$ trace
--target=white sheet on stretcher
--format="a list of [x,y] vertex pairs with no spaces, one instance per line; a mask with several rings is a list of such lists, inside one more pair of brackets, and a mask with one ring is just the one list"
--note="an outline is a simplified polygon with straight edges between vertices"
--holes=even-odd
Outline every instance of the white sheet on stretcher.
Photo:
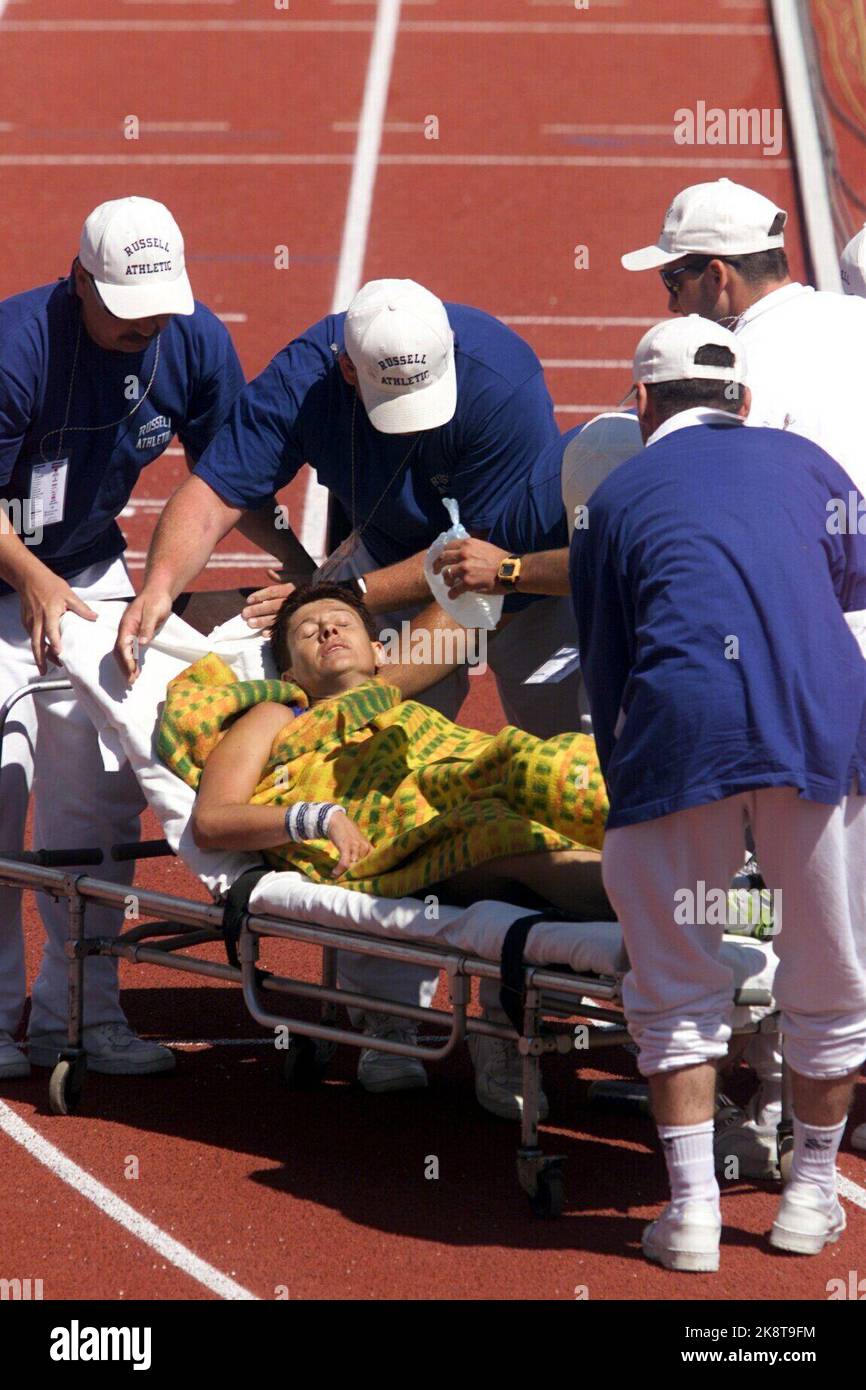
[[[122,609],[117,603],[92,604],[99,618],[95,624],[68,612],[61,621],[63,661],[83,706],[98,729],[107,768],[115,768],[127,757],[172,848],[218,899],[243,869],[262,861],[256,854],[202,851],[193,843],[189,825],[196,794],[161,762],[156,753],[156,735],[168,681],[207,651],[217,651],[242,680],[274,675],[267,644],[239,616],[204,637],[176,616],[171,616],[144,654],[140,678],[128,688],[112,653]],[[254,913],[361,931],[373,935],[446,945],[498,962],[506,930],[526,909],[488,899],[464,909],[439,904],[436,914],[421,898],[385,899],[331,885],[318,885],[291,871],[274,871],[259,881],[249,904]],[[568,965],[577,972],[621,977],[626,966],[618,923],[539,923],[529,935],[525,955],[534,965]],[[732,972],[734,987],[771,988],[776,959],[769,946],[732,937],[725,942],[722,956]],[[751,1007],[735,1010],[735,1027],[766,1014],[766,1008]]]

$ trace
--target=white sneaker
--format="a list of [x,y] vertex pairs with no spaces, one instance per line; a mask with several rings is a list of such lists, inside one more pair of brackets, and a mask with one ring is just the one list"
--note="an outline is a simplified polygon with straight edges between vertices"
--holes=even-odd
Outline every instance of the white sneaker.
[[745,1111],[720,1093],[717,1099],[717,1107],[715,1117],[714,1152],[716,1172],[724,1176],[730,1176],[726,1171],[727,1159],[736,1158],[738,1166],[735,1176],[761,1180],[771,1180],[779,1178],[777,1128],[775,1124],[759,1124],[756,1118],[757,1096],[753,1097]]
[[642,1250],[647,1259],[660,1264],[666,1269],[695,1272],[715,1272],[719,1269],[721,1222],[720,1212],[714,1202],[700,1200],[684,1203],[675,1207],[672,1202],[667,1205],[659,1218],[649,1224],[644,1230],[642,1238]]
[[851,1145],[855,1150],[866,1151],[866,1122],[856,1127],[852,1132],[850,1138]]
[[[370,1048],[361,1051],[357,1072],[358,1081],[368,1092],[379,1093],[424,1088],[428,1084],[426,1071],[420,1059],[383,1052]],[[366,1014],[365,1036],[415,1045],[418,1041],[418,1030],[410,1020],[381,1014]]]
[[[523,1088],[522,1059],[518,1051],[516,1041],[499,1039],[483,1035],[471,1034],[467,1040],[475,1071],[475,1089],[478,1103],[489,1112],[501,1118],[520,1121],[523,1116]],[[546,1094],[539,1090],[539,1119],[542,1123],[549,1116],[549,1104]]]
[[[175,1055],[166,1047],[137,1037],[126,1022],[113,1022],[83,1028],[83,1038],[88,1070],[98,1073],[139,1075],[172,1071],[176,1065]],[[53,1068],[57,1061],[59,1052],[66,1049],[68,1042],[65,1032],[32,1034],[28,1039],[28,1050],[31,1063],[36,1066]]]
[[30,1065],[26,1056],[8,1032],[0,1032],[0,1080],[25,1078],[30,1076]]
[[801,1254],[819,1254],[826,1243],[836,1242],[846,1226],[846,1216],[837,1197],[829,1208],[826,1200],[818,1189],[809,1184],[798,1182],[786,1186],[769,1238],[773,1248]]

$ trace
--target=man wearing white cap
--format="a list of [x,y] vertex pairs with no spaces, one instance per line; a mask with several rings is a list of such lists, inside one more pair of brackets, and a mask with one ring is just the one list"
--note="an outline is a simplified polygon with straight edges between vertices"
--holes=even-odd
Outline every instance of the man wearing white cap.
[[[185,266],[182,234],[167,208],[151,199],[130,197],[103,203],[87,218],[69,277],[0,302],[0,591],[0,699],[43,674],[62,676],[59,623],[65,610],[94,619],[90,601],[128,599],[134,593],[122,557],[126,542],[116,522],[141,472],[178,434],[191,464],[203,453],[243,384],[243,375],[228,332],[205,306],[194,302]],[[19,701],[7,723],[0,783],[0,851],[21,849],[31,785],[35,796],[34,841],[43,848],[100,847],[136,839],[142,799],[131,771],[105,771],[93,727],[66,691]],[[32,991],[28,1060],[13,1040],[26,997],[20,892],[4,888],[0,893],[0,1079],[28,1075],[30,1062],[51,1067],[65,1042],[67,916],[63,903],[39,896],[47,938],[41,969]],[[119,1004],[116,960],[92,957],[85,972],[84,1037],[89,1067],[101,1072],[134,1073],[170,1070],[175,1060],[169,1051],[134,1036]],[[114,909],[87,907],[88,935],[117,935],[121,917]],[[131,882],[132,868],[105,859],[101,874],[120,883]]]
[[[352,580],[371,612],[387,616],[387,626],[432,599],[422,568],[427,548],[447,525],[443,497],[457,499],[462,523],[472,533],[486,535],[509,496],[525,486],[535,459],[559,435],[539,359],[518,335],[482,310],[442,301],[415,281],[387,279],[366,284],[345,312],[326,317],[287,346],[242,394],[222,431],[167,508],[150,548],[144,588],[122,623],[117,651],[131,676],[136,668],[128,646],[134,638],[148,641],[170,611],[172,600],[204,566],[217,542],[236,522],[243,509],[259,505],[309,463],[348,516],[353,534],[318,577]],[[568,598],[529,600],[517,594],[505,606],[523,609],[489,644],[488,655],[509,720],[543,737],[567,728],[578,700],[566,685],[523,685],[523,680],[575,634]],[[437,976],[408,966],[341,954],[341,982],[345,988],[419,1005],[432,1001]],[[361,1055],[359,1077],[368,1090],[387,1090],[427,1084],[422,1065],[409,1059],[373,1052]],[[279,585],[252,595],[244,615],[255,624],[269,623],[291,586]],[[450,689],[431,688],[424,700],[454,717],[467,687],[465,668]],[[368,1031],[395,1030],[400,1020],[369,1016]],[[503,1097],[508,1113],[519,1113],[519,1100]]]
[[749,379],[753,401],[748,423],[792,430],[813,440],[840,462],[861,492],[866,488],[866,448],[859,405],[866,366],[866,304],[855,298],[819,291],[791,280],[783,247],[787,213],[758,192],[724,179],[683,189],[668,208],[658,243],[624,255],[621,262],[628,271],[658,270],[668,293],[670,311],[683,314],[696,313],[729,326],[742,340],[749,357]]
[[[658,243],[622,256],[622,265],[629,271],[658,270],[669,297],[669,310],[682,314],[696,313],[729,326],[747,350],[752,401],[748,424],[790,430],[808,437],[841,463],[858,489],[866,491],[866,447],[859,404],[866,367],[866,304],[791,281],[783,242],[787,213],[757,191],[723,178],[683,189],[674,199],[666,213]],[[753,1126],[758,1147],[762,1145],[761,1131],[772,1125],[780,1094],[779,1054],[772,1034],[761,1034],[748,1046],[747,1055],[762,1083],[749,1105],[749,1124]]]
[[866,298],[866,224],[847,244],[840,258],[840,271],[844,293]]
[[595,735],[611,801],[602,861],[605,887],[622,926],[631,968],[624,982],[624,1006],[650,1092],[671,1182],[672,1201],[643,1234],[646,1257],[678,1270],[718,1269],[721,1221],[713,1151],[714,1073],[730,1039],[731,975],[718,959],[723,923],[695,907],[717,889],[722,902],[742,856],[744,820],[751,824],[760,861],[783,906],[774,941],[780,960],[774,985],[794,1094],[794,1166],[769,1238],[775,1248],[809,1254],[838,1238],[846,1222],[836,1194],[835,1161],[858,1071],[866,1055],[866,667],[844,613],[866,607],[866,537],[829,525],[851,485],[842,468],[819,448],[793,433],[743,427],[750,401],[741,341],[717,324],[692,316],[655,326],[640,342],[633,363],[644,451],[615,470],[590,498],[588,527],[573,534],[571,573]]

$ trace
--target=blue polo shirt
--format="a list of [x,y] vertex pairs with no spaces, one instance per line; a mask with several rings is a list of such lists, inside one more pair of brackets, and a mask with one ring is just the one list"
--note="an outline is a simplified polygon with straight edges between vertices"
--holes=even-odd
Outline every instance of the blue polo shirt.
[[563,501],[562,474],[563,457],[568,444],[584,427],[580,425],[552,440],[534,461],[525,486],[512,492],[492,528],[489,540],[499,547],[522,555],[530,553],[565,548],[569,543],[567,520]]
[[[392,564],[422,551],[450,524],[441,500],[445,495],[458,499],[462,522],[469,531],[488,531],[511,495],[524,487],[534,460],[559,434],[539,360],[527,344],[502,322],[475,308],[449,303],[445,305],[456,340],[457,405],[454,417],[446,425],[416,434],[412,454],[403,463],[413,436],[383,434],[371,424],[359,396],[354,413],[355,513],[364,543],[378,565]],[[322,319],[287,346],[245,390],[194,472],[225,501],[235,507],[258,507],[309,463],[351,518],[354,389],[345,382],[336,359],[344,344],[344,313]]]
[[[175,433],[195,460],[204,452],[245,382],[228,329],[200,302],[191,316],[174,316],[159,337],[159,363],[150,391],[136,408],[136,389],[142,397],[155,365],[156,342],[137,354],[100,349],[90,338],[81,320],[81,307],[70,278],[11,297],[0,304],[0,499],[19,503],[19,516],[34,516],[20,505],[32,496],[34,465],[61,458],[68,459],[63,519],[44,525],[41,541],[28,547],[55,573],[68,578],[92,564],[119,556],[127,544],[115,520],[128,500],[142,469],[162,454]],[[10,593],[10,585],[0,580],[0,593]]]
[[866,608],[866,535],[835,532],[834,499],[859,499],[846,472],[819,447],[794,433],[722,423],[704,423],[674,430],[619,467],[589,498],[588,527],[573,533],[570,561],[582,659],[601,764],[610,794],[609,828],[631,825],[758,787],[791,785],[809,800],[834,805],[854,787],[866,793],[866,665],[843,612]]

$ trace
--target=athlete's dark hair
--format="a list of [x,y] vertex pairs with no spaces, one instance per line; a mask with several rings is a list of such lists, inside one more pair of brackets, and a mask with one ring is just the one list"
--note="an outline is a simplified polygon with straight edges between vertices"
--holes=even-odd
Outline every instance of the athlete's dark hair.
[[[742,386],[738,383],[711,379],[696,378],[668,382],[647,384],[646,388],[658,415],[663,420],[685,409],[700,406],[717,408],[736,414],[739,409],[742,397]],[[729,348],[721,344],[705,344],[695,354],[695,365],[709,365],[723,367],[734,367],[734,355]]]
[[361,599],[350,589],[338,583],[324,583],[303,585],[286,598],[278,612],[270,636],[270,645],[278,671],[281,673],[291,668],[291,654],[288,641],[289,623],[294,614],[301,608],[311,603],[323,600],[339,601],[358,614],[371,640],[378,640],[378,632],[371,615]]

